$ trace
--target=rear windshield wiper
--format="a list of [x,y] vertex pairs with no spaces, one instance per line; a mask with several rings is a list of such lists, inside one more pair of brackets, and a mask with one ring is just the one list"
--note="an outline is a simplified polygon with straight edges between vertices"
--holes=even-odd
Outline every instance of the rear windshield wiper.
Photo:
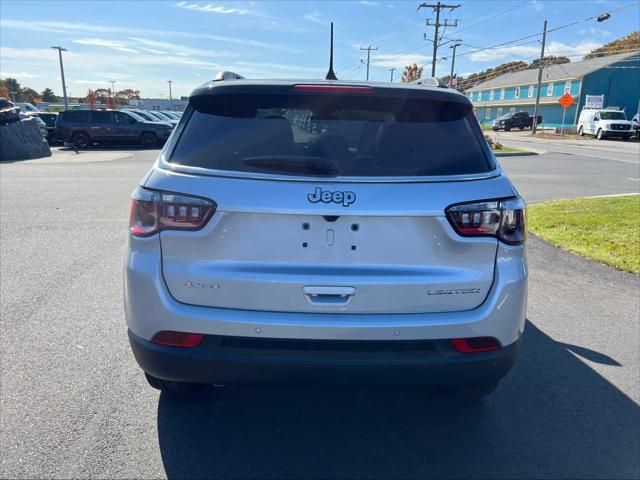
[[330,158],[315,156],[286,156],[266,155],[264,156],[257,156],[245,158],[242,160],[244,164],[265,169],[270,169],[304,174],[308,174],[322,176],[336,176],[338,173],[338,162]]

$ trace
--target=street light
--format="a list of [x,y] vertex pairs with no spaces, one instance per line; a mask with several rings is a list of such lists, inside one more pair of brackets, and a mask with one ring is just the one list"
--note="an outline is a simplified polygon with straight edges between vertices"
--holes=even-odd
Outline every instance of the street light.
[[68,108],[68,102],[66,86],[63,64],[62,55],[62,51],[67,51],[67,49],[59,46],[53,46],[50,48],[58,50],[59,56],[59,61],[61,73],[61,77],[63,90],[64,108],[66,111]]
[[172,80],[168,80],[169,88],[169,94],[170,106],[170,110],[172,111],[174,110],[173,106],[172,95]]
[[453,85],[453,78],[455,62],[456,49],[457,47],[462,45],[461,43],[457,43],[463,41],[461,40],[453,40],[455,43],[449,47],[453,49],[450,77],[449,82],[452,87]]

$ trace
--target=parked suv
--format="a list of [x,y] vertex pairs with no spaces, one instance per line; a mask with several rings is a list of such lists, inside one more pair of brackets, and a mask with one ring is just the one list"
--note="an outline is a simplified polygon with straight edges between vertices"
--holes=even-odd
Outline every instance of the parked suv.
[[[520,111],[522,112],[509,112],[499,117],[492,122],[492,128],[494,131],[503,130],[507,132],[513,129],[517,128],[522,131],[525,128],[532,128],[534,117],[530,116],[528,112]],[[537,116],[537,125],[542,124],[542,116]]]
[[172,131],[172,126],[167,123],[148,121],[131,112],[110,110],[67,110],[59,114],[56,123],[56,136],[60,141],[72,143],[75,148],[90,148],[94,143],[105,144],[140,144],[147,147],[153,147],[166,141]]
[[580,114],[577,126],[578,133],[582,136],[586,134],[595,135],[598,140],[609,138],[620,138],[627,140],[633,135],[632,124],[629,120],[628,122],[625,112],[621,110],[609,108],[605,109],[590,109],[584,108]]
[[[489,394],[515,362],[524,328],[527,294],[527,271],[525,251],[525,204],[497,163],[474,118],[470,100],[452,89],[414,85],[320,81],[308,82],[229,80],[211,82],[195,90],[176,132],[166,144],[157,161],[133,193],[124,280],[124,304],[132,352],[152,386],[164,390],[185,390],[200,384],[282,383],[407,383],[444,386],[468,397]],[[300,126],[300,119],[311,117],[326,127],[313,132]]]

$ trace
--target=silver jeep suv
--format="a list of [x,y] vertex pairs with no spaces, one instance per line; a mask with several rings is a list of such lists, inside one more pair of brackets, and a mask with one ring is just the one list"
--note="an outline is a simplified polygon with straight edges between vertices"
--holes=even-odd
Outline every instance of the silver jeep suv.
[[478,126],[468,99],[456,91],[436,86],[338,82],[225,80],[210,82],[192,92],[189,105],[154,166],[133,193],[125,273],[124,302],[132,351],[152,386],[164,390],[184,390],[200,384],[283,383],[409,383],[450,388],[470,397],[489,394],[514,364],[525,322],[527,275],[525,251],[525,205],[497,163]]

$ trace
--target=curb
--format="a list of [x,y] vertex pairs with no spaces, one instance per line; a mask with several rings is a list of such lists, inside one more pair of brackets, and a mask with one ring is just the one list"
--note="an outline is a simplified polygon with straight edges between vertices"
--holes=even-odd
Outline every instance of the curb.
[[539,155],[544,152],[538,153],[540,152],[527,151],[519,152],[515,152],[499,153],[498,151],[494,151],[494,155],[497,157],[509,157],[530,156],[535,156]]

